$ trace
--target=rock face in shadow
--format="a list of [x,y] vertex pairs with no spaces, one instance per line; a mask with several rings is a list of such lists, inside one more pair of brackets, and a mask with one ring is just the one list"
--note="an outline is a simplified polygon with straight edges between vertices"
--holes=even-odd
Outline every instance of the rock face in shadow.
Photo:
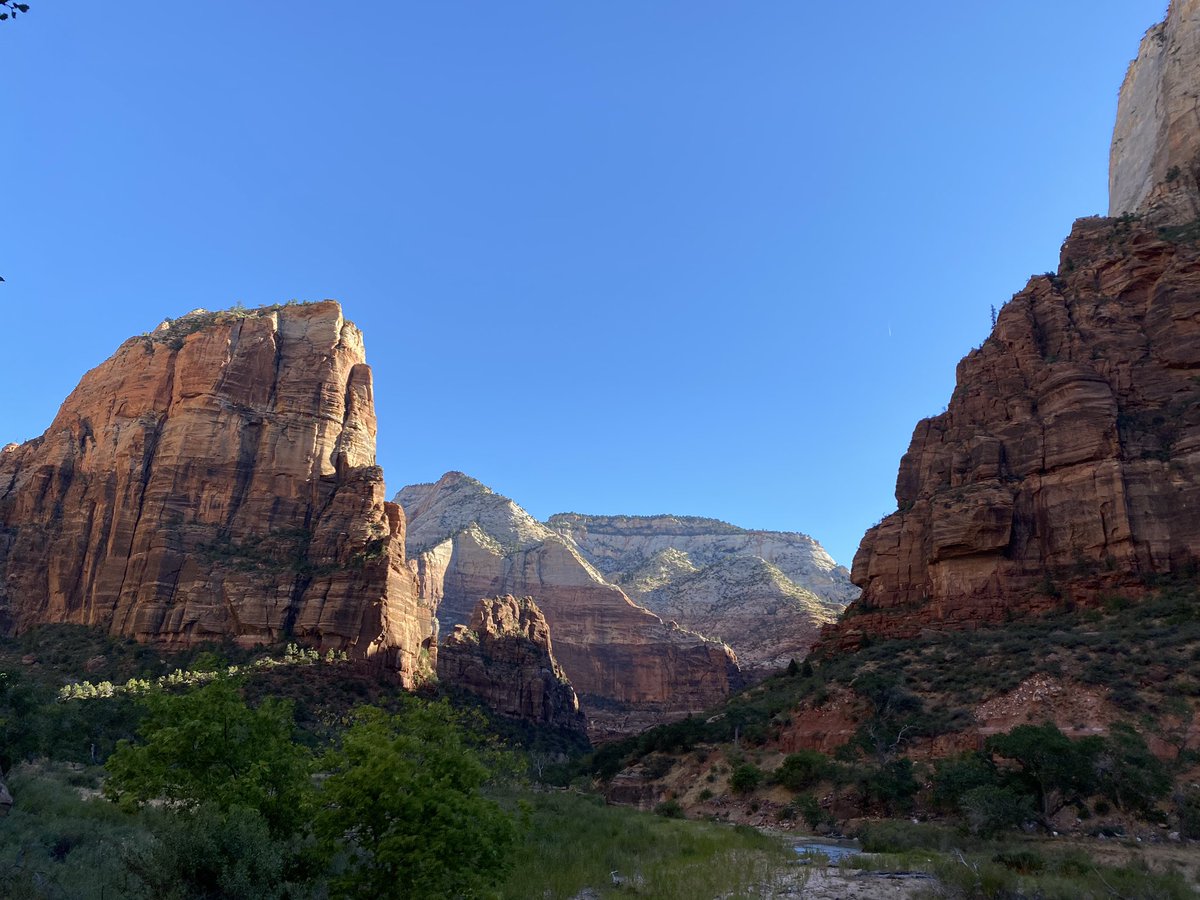
[[1107,592],[1137,593],[1149,579],[1193,565],[1200,553],[1200,247],[1188,229],[1160,228],[1129,218],[1080,220],[1064,245],[1058,275],[1037,277],[1004,307],[988,340],[959,363],[956,389],[945,413],[919,423],[899,469],[896,494],[899,510],[868,531],[855,558],[852,576],[864,594],[823,640],[852,647],[865,636],[913,637],[926,627],[966,627],[1077,603],[1095,602]]
[[548,623],[532,599],[505,596],[480,600],[468,625],[457,625],[438,650],[437,667],[439,680],[478,696],[497,713],[548,727],[585,732],[586,721],[575,692],[554,655]]
[[1200,0],[1172,0],[1166,20],[1148,31],[1122,85],[1110,159],[1110,215],[1145,214],[1156,224],[1183,224],[1200,218]]
[[334,301],[222,313],[195,312],[125,342],[111,358],[85,375],[42,437],[0,451],[0,625],[10,633],[44,622],[105,626],[112,633],[176,647],[229,637],[246,646],[288,637],[319,648],[333,648],[398,670],[409,685],[433,670],[434,654],[432,608],[419,600],[416,582],[404,559],[404,513],[385,499],[383,473],[375,463],[375,422],[371,372],[365,361],[362,335]]
[[507,594],[533,597],[551,627],[557,658],[579,694],[595,738],[638,731],[656,723],[706,709],[728,694],[742,680],[734,654],[723,644],[689,632],[634,604],[624,592],[605,581],[570,541],[533,519],[513,502],[461,473],[451,472],[435,483],[405,487],[396,497],[409,518],[408,551],[424,602],[437,605],[442,627],[463,623],[480,598]]
[[849,601],[859,596],[845,568],[837,565],[816,541],[804,534],[747,530],[714,519],[670,516],[592,516],[569,513],[552,516],[546,524],[572,541],[606,579],[618,585],[637,602],[664,618],[703,634],[723,640],[735,650],[743,670],[752,678],[786,666],[792,658],[802,659],[816,639],[821,626],[834,621]]

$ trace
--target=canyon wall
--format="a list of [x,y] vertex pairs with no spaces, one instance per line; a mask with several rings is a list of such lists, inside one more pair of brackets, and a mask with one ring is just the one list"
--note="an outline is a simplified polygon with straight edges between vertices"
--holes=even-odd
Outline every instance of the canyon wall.
[[1200,557],[1200,247],[1187,229],[1157,228],[1141,219],[1081,219],[1064,245],[1058,275],[1036,277],[1001,310],[991,336],[959,363],[956,388],[945,413],[919,422],[899,470],[896,493],[899,509],[868,531],[855,558],[852,575],[864,594],[824,639],[836,645],[855,645],[865,636],[912,637],[928,626],[968,627],[1077,603],[1093,603],[1113,593],[1135,594],[1156,577],[1187,569]]
[[967,627],[1124,594],[1138,594],[1160,577],[1190,571],[1200,557],[1200,214],[1200,0],[1172,0],[1166,21],[1149,31],[1122,87],[1111,155],[1111,218],[1080,219],[1062,248],[1059,271],[1035,278],[1001,310],[990,336],[958,366],[956,388],[944,414],[919,422],[896,481],[897,510],[868,531],[854,560],[852,576],[864,595],[823,639],[831,645],[855,645],[868,636],[912,636],[929,626]]
[[229,637],[246,646],[289,638],[323,649],[338,649],[397,670],[408,685],[431,673],[435,652],[431,604],[422,601],[404,556],[405,524],[401,508],[386,501],[382,471],[375,465],[375,419],[371,378],[361,334],[333,301],[214,314],[199,310],[124,343],[111,358],[85,375],[42,437],[0,451],[0,627],[10,633],[43,623],[74,623],[106,627],[111,633],[176,647]]
[[1200,0],[1172,0],[1167,18],[1147,33],[1121,87],[1110,157],[1110,216],[1146,214],[1158,225],[1188,223],[1200,217],[1200,23]]
[[743,670],[753,678],[786,666],[792,658],[802,659],[817,638],[821,625],[834,621],[848,602],[860,595],[845,568],[836,564],[818,542],[804,534],[748,530],[713,519],[671,516],[592,516],[571,513],[552,516],[546,524],[572,541],[592,565],[639,603],[669,621],[728,643],[735,650]]
[[533,519],[520,506],[461,473],[451,472],[435,483],[407,486],[395,498],[407,513],[409,563],[419,583],[422,600],[437,607],[442,628],[463,623],[481,598],[507,594],[532,597],[550,624],[557,658],[579,695],[595,738],[638,731],[654,723],[707,709],[742,682],[735,655],[726,646],[666,622],[635,603],[619,588],[607,583],[570,541]]

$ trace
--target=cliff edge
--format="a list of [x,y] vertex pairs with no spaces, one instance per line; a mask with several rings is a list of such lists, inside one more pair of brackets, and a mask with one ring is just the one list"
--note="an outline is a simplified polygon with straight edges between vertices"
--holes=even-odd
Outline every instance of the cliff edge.
[[385,501],[383,473],[375,463],[376,426],[371,379],[361,334],[333,300],[318,303],[214,313],[198,310],[124,342],[112,357],[85,375],[42,437],[0,451],[0,628],[13,633],[41,623],[78,623],[172,647],[229,637],[246,646],[289,638],[320,648],[337,649],[397,669],[408,685],[433,671],[434,654],[432,610],[421,601],[404,557],[405,523],[401,508]]

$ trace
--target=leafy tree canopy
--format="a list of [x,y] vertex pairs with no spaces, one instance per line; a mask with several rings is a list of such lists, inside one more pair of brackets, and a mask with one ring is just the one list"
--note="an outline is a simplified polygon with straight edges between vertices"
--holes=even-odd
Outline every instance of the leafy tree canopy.
[[147,714],[139,730],[139,742],[122,741],[105,765],[109,775],[104,790],[116,800],[138,803],[161,797],[193,808],[204,802],[226,811],[236,806],[258,810],[274,835],[288,835],[298,830],[311,811],[314,796],[310,778],[312,759],[308,750],[294,742],[295,731],[290,703],[269,699],[256,708],[248,707],[232,682],[223,678],[185,694],[151,694],[146,697]]
[[318,835],[327,842],[331,853],[343,855],[343,871],[333,879],[336,891],[347,897],[471,897],[503,872],[517,828],[499,805],[480,792],[493,775],[495,761],[463,728],[462,719],[445,702],[433,704],[406,701],[401,712],[393,716],[371,706],[360,709],[338,748],[327,755],[323,768],[330,773],[322,787],[322,807],[316,819]]

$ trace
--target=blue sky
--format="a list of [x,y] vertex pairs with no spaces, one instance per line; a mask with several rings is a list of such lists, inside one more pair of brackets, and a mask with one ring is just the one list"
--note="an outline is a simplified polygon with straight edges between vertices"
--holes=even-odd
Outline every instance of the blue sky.
[[0,298],[8,333],[0,363],[0,443],[39,435],[80,376],[129,336],[191,309],[334,297],[364,330],[376,381],[380,457],[391,491],[455,468],[474,475],[543,517],[556,511],[707,514],[749,527],[807,531],[848,565],[864,529],[893,508],[896,469],[918,419],[945,407],[958,359],[987,336],[990,315],[1033,275],[1053,268],[1073,218],[1105,211],[1108,149],[1119,83],[1144,31],[1164,14],[1165,0],[1016,0],[1002,4],[679,0],[604,2],[457,0],[200,4],[139,0],[110,4],[32,0],[29,15],[0,25],[6,87],[0,98],[0,145],[4,151]]

